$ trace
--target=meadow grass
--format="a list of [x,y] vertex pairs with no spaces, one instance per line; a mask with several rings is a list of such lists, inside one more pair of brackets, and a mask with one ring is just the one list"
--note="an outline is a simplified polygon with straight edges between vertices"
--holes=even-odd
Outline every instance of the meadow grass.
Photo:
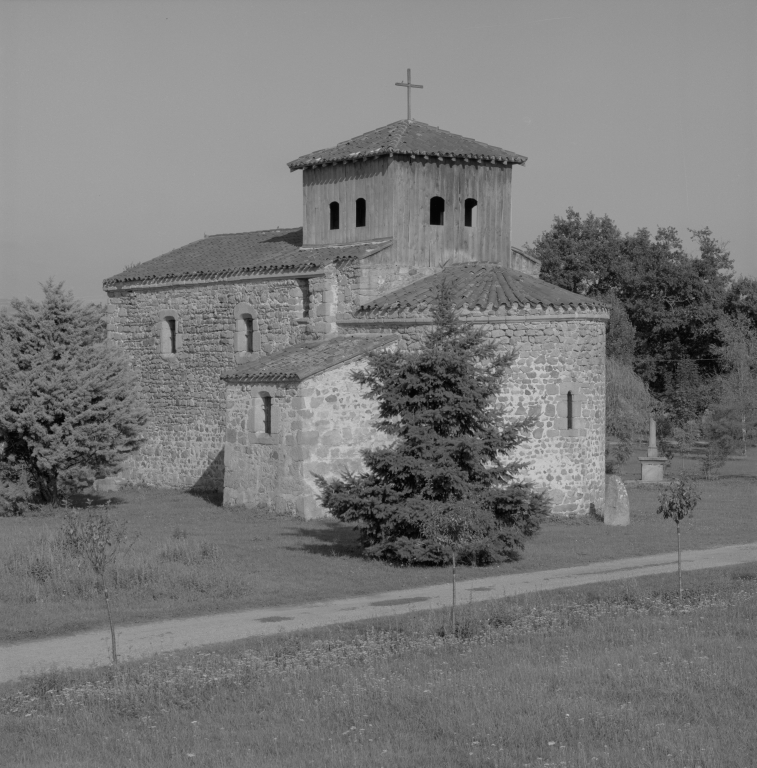
[[[136,539],[111,574],[113,619],[119,624],[245,608],[268,607],[381,592],[446,582],[449,578],[448,569],[394,566],[361,558],[357,535],[349,526],[332,520],[305,520],[271,515],[264,510],[219,507],[213,500],[171,490],[136,488],[115,493],[109,514],[127,524],[127,532]],[[0,643],[65,633],[105,625],[106,617],[96,581],[85,565],[59,547],[60,514],[0,519]],[[548,520],[528,544],[520,560],[484,568],[460,567],[459,579],[564,567],[611,559],[675,551],[675,527],[655,514],[659,487],[629,486],[632,522],[627,528],[607,527],[594,518]],[[746,473],[698,483],[702,498],[692,518],[681,523],[683,548],[698,549],[757,540],[757,479]]]
[[757,687],[757,637],[757,565],[686,574],[684,600],[679,602],[674,575],[499,600],[464,607],[458,635],[445,635],[446,613],[427,612],[374,622],[245,641],[209,650],[183,652],[99,670],[55,672],[0,687],[0,751],[7,766],[317,766],[445,767],[450,766],[654,768],[750,768],[757,763]]

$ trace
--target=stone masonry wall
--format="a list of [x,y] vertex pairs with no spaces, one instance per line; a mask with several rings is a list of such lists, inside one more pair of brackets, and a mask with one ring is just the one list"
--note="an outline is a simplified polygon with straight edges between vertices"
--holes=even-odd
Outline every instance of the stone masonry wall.
[[[334,330],[334,276],[320,274],[305,278],[268,277],[245,281],[208,283],[197,285],[144,287],[127,290],[109,290],[108,322],[109,340],[124,349],[135,365],[150,413],[143,447],[124,462],[123,475],[127,481],[154,485],[222,491],[223,487],[223,451],[225,436],[225,386],[219,377],[243,359],[265,355],[301,341],[314,340]],[[256,320],[256,352],[238,351],[241,334],[234,310],[244,303]],[[161,325],[166,314],[176,320],[176,354],[161,352]],[[304,300],[305,290],[311,304],[306,318]]]
[[[523,476],[549,493],[555,514],[587,514],[592,503],[599,512],[604,503],[605,342],[605,313],[587,311],[580,313],[520,309],[522,319],[479,312],[464,313],[462,317],[478,321],[489,337],[499,341],[504,351],[514,350],[516,356],[499,400],[514,420],[532,415],[538,418],[526,441],[512,454],[512,458],[529,463]],[[344,321],[339,332],[394,333],[401,335],[400,349],[417,349],[431,327],[411,320],[398,320],[390,325],[377,320],[358,324]],[[567,392],[573,396],[573,424],[570,430],[567,424]]]
[[[263,385],[227,383],[227,431],[224,506],[269,504],[279,512],[310,518],[323,516],[327,512],[318,502],[314,474],[332,477],[345,470],[360,472],[364,467],[359,450],[384,444],[390,439],[371,426],[377,412],[375,403],[362,397],[362,388],[352,380],[351,373],[364,363],[356,361],[324,372],[306,380],[295,388],[279,388]],[[261,392],[273,397],[272,434],[264,434],[259,417]]]

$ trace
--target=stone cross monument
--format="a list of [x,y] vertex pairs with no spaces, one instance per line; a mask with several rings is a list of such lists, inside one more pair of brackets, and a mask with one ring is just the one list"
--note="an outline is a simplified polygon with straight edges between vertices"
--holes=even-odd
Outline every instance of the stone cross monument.
[[649,441],[646,457],[638,457],[641,464],[642,473],[641,482],[661,482],[664,478],[663,470],[666,459],[659,456],[656,439],[656,420],[652,417],[650,418]]

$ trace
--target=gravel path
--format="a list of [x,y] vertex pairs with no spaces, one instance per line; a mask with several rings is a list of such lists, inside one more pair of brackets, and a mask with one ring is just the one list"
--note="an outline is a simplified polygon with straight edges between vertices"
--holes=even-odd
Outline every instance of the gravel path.
[[[116,629],[119,656],[122,660],[141,658],[157,653],[277,633],[449,606],[451,602],[451,587],[447,584],[286,607],[253,609],[120,627]],[[677,569],[677,554],[671,553],[604,562],[547,571],[497,576],[458,582],[458,600],[461,604],[539,591],[673,572]],[[106,628],[72,635],[0,646],[0,683],[52,668],[99,666],[110,663],[110,631]],[[683,551],[683,568],[688,571],[757,561],[757,542],[704,550]]]

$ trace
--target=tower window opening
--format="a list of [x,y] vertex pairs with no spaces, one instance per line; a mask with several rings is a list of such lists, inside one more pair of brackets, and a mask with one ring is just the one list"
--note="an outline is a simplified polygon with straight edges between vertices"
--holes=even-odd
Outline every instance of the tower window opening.
[[340,224],[339,219],[339,202],[332,202],[329,204],[330,214],[330,229],[332,230],[339,229]]
[[573,396],[571,390],[567,394],[567,429],[573,429]]
[[245,333],[245,351],[251,354],[254,350],[254,322],[252,316],[248,314],[241,316],[244,323]]
[[358,198],[356,201],[356,227],[366,227],[366,202],[364,198]]
[[475,228],[477,224],[477,200],[468,197],[465,201],[465,218],[464,222],[465,226]]
[[445,202],[443,198],[438,196],[436,196],[431,198],[430,203],[430,225],[444,225],[444,220]]

